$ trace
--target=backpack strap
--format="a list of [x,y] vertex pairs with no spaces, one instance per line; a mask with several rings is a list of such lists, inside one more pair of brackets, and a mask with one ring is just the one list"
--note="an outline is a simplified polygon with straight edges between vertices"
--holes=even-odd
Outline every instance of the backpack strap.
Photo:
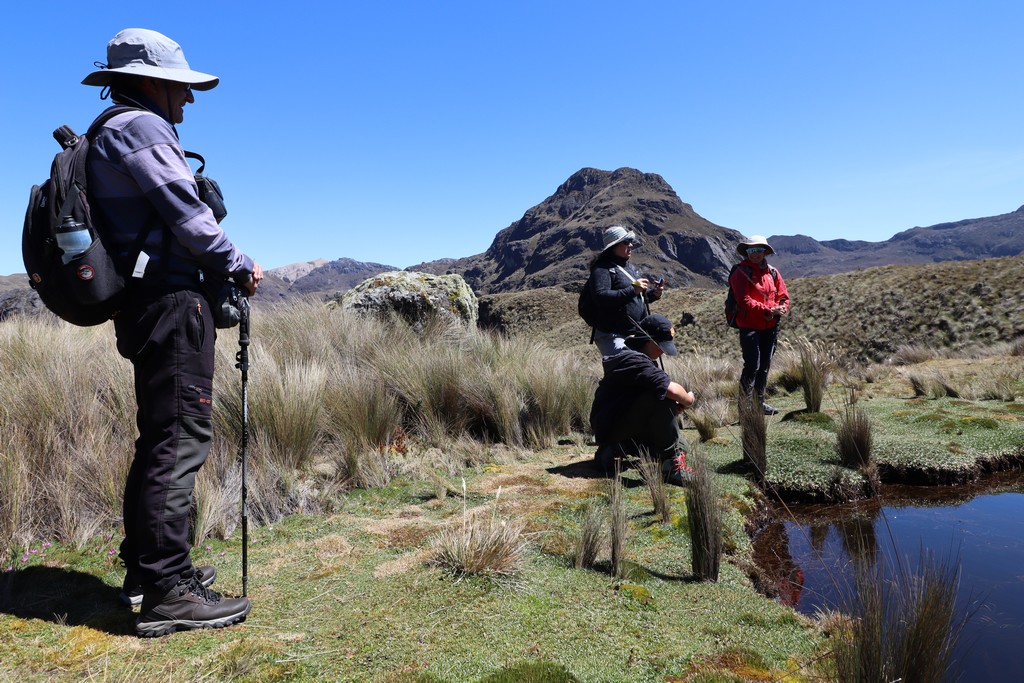
[[629,279],[631,283],[636,281],[636,279],[630,272],[620,265],[614,266],[621,272]]
[[[89,127],[85,135],[90,144],[104,125],[113,118],[121,114],[133,111],[146,111],[140,108],[127,105],[114,105],[101,112]],[[149,224],[137,236],[131,248],[137,260],[154,225]],[[76,160],[75,178],[87,179],[86,170],[86,165],[88,154],[79,154]],[[166,263],[166,257],[170,247],[169,232],[165,236],[162,249],[163,253],[162,265]],[[80,189],[77,182],[66,201],[71,201],[78,193]],[[54,132],[55,138],[61,129]],[[74,144],[79,141],[76,139]],[[132,266],[137,264],[128,264]]]
[[121,114],[133,111],[144,111],[137,107],[133,107],[128,105],[114,105],[101,112],[90,126],[86,133],[86,135],[91,141],[98,132],[101,127],[114,117]]
[[205,168],[205,160],[203,156],[198,153],[192,152],[187,150],[183,150],[183,155],[187,158],[193,159],[199,162],[199,167],[195,173],[195,175],[202,175]]
[[[123,105],[117,105],[109,108],[100,114],[89,127],[84,137],[91,143],[100,127],[116,115],[137,109],[136,108]],[[64,125],[54,131],[53,136],[65,150],[78,144],[82,138],[74,133],[70,126]],[[83,186],[76,182],[70,187],[61,208],[61,215],[67,215],[76,201]],[[80,179],[83,183],[87,177],[86,172],[87,154],[77,154],[73,171],[73,178]]]

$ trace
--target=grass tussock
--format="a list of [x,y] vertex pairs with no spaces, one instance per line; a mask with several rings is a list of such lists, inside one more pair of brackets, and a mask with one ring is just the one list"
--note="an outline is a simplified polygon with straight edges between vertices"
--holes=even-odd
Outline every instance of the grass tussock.
[[525,522],[518,520],[507,520],[498,518],[498,507],[499,489],[490,515],[482,511],[469,511],[466,506],[465,497],[461,524],[452,525],[439,532],[432,542],[434,563],[456,575],[476,575],[491,578],[513,578],[521,569],[525,561],[527,545],[524,536]]
[[616,465],[615,475],[610,481],[609,501],[610,513],[610,539],[611,571],[613,576],[618,579],[626,578],[626,564],[624,560],[624,552],[626,545],[628,533],[628,521],[626,507],[625,492],[618,463]]
[[574,566],[578,569],[592,569],[608,537],[607,510],[592,499],[586,502],[581,512],[579,525],[580,529],[573,559]]
[[836,449],[842,466],[852,469],[860,469],[865,467],[871,462],[873,437],[871,422],[867,412],[857,406],[855,394],[851,392],[850,398],[840,419],[837,430],[837,440]]
[[687,411],[686,415],[697,431],[701,442],[711,441],[717,436],[719,428],[730,423],[731,419],[730,412],[732,404],[725,396],[716,396],[706,397],[702,395],[694,409]]
[[935,369],[919,372],[915,371],[907,372],[907,378],[911,385],[915,397],[925,397],[935,399],[947,397],[954,398],[960,398],[960,393],[941,370]]
[[903,344],[898,347],[889,359],[892,364],[902,366],[919,364],[932,360],[947,358],[951,357],[952,353],[950,349],[929,344],[915,343],[917,344]]
[[806,338],[798,338],[794,343],[799,359],[800,384],[803,392],[806,407],[808,412],[817,413],[821,411],[821,407],[825,392],[831,382],[835,370],[838,366],[834,347],[830,347],[820,341],[810,340]]
[[699,393],[703,400],[707,398],[729,396],[734,389],[739,372],[739,362],[738,358],[724,357],[709,353],[696,352],[667,358],[666,371],[684,386]]
[[763,484],[767,473],[767,426],[761,401],[753,392],[741,393],[738,402],[738,408],[741,436],[743,460],[752,472],[755,480],[759,485]]
[[923,683],[939,683],[955,673],[952,654],[970,615],[956,612],[956,598],[960,574],[958,561],[941,561],[922,550],[919,567],[913,570],[902,564],[892,579],[883,576],[883,562],[859,565],[855,574],[853,602],[846,611],[852,619],[838,624],[838,635],[832,651],[839,683],[866,681],[919,681]]
[[666,522],[670,520],[670,508],[668,490],[662,471],[662,463],[645,452],[641,452],[638,461],[637,469],[651,497],[654,513],[661,521]]
[[689,462],[692,473],[686,503],[688,522],[692,543],[691,564],[694,577],[703,581],[718,581],[723,548],[723,522],[719,493],[705,459],[692,452]]
[[1016,357],[1024,356],[1024,336],[1015,338],[1010,344],[1009,354]]
[[1020,396],[1024,395],[1024,368],[1019,363],[1015,365],[1009,364],[998,369],[994,369],[977,378],[962,392],[963,397],[971,400],[1013,402]]

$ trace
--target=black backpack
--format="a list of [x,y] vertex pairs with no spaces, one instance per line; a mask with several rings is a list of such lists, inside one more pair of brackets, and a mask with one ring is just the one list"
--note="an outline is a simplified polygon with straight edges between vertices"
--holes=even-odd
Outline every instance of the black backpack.
[[[750,267],[738,262],[731,268],[728,280],[728,293],[725,302],[724,308],[726,321],[729,327],[737,328],[736,320],[738,313],[738,303],[734,296],[731,284],[731,280],[733,275],[738,268],[743,268],[748,280],[752,280],[753,271]],[[777,287],[778,283],[778,272],[773,266],[768,265],[769,270]]]
[[578,303],[578,313],[587,325],[593,328],[596,326],[596,319],[597,313],[591,292],[591,282],[589,276],[580,293]]
[[[117,264],[104,245],[103,230],[90,210],[86,165],[91,140],[102,125],[112,117],[135,108],[126,106],[114,106],[104,111],[93,123],[84,136],[78,136],[66,125],[54,131],[53,136],[64,149],[54,157],[49,177],[41,184],[32,187],[24,224],[22,240],[23,257],[30,284],[47,308],[66,321],[79,326],[97,325],[110,319],[117,311],[126,294],[125,264]],[[65,259],[64,251],[58,246],[58,232],[75,224],[88,231],[88,245],[83,251]],[[139,235],[137,244],[142,247],[148,231]]]

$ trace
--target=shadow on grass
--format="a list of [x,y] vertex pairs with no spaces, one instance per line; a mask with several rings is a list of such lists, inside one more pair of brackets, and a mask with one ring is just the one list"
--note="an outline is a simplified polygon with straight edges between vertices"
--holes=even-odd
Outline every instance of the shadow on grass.
[[55,567],[33,566],[22,569],[0,573],[0,612],[24,619],[38,619],[68,626],[85,626],[116,635],[134,635],[134,613],[118,603],[119,588],[109,586],[91,574]]
[[[608,479],[614,478],[613,472],[606,473],[594,463],[593,458],[589,457],[582,460],[564,465],[550,467],[545,470],[549,473],[569,478]],[[629,477],[623,477],[622,484],[624,488],[633,488],[645,485],[643,481]]]
[[748,475],[754,473],[754,467],[750,462],[742,458],[726,463],[714,469],[717,474]]
[[[642,583],[647,580],[656,579],[667,582],[684,583],[700,583],[700,579],[691,574],[684,575],[661,572],[639,564],[625,558],[623,561],[624,571],[623,581]],[[592,570],[615,578],[611,564],[608,560],[601,560],[594,563]]]
[[791,421],[814,426],[834,431],[836,427],[834,419],[828,414],[821,412],[811,412],[806,408],[786,412],[781,418],[782,423]]

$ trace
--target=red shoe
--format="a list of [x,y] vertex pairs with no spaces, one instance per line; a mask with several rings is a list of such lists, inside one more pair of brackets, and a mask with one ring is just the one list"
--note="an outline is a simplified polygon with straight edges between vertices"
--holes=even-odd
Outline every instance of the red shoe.
[[686,454],[684,451],[680,451],[678,455],[673,460],[672,472],[684,472],[688,474],[692,474],[692,470],[686,465]]

